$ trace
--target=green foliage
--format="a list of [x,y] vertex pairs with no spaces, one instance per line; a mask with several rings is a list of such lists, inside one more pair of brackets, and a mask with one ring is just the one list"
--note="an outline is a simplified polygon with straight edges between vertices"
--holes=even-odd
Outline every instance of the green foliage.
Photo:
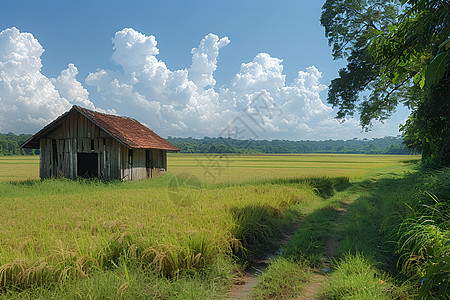
[[320,20],[325,29],[325,34],[328,39],[329,44],[333,50],[333,57],[337,59],[351,56],[355,50],[364,48],[367,44],[367,42],[381,31],[388,31],[389,26],[393,24],[397,16],[398,6],[387,1],[373,0],[360,1],[342,0],[327,0],[323,6]]
[[[423,161],[432,167],[449,165],[449,126],[450,113],[448,107],[449,92],[450,40],[450,11],[447,2],[438,0],[368,1],[327,0],[323,7],[321,21],[330,44],[333,45],[333,55],[335,59],[347,58],[347,66],[339,71],[339,78],[332,80],[328,95],[328,102],[338,109],[337,117],[342,119],[356,111],[360,112],[360,123],[365,129],[369,129],[373,120],[386,120],[401,102],[413,111],[411,117],[401,128],[404,132],[406,144],[415,150],[423,150]],[[398,13],[400,5],[404,5],[402,13]],[[360,99],[361,94],[365,95]]]
[[29,139],[33,135],[25,134],[16,135],[10,132],[6,134],[0,134],[0,156],[7,155],[32,155],[39,154],[39,150],[27,149],[23,149],[19,146]]
[[396,29],[388,34],[379,35],[371,46],[377,60],[385,66],[381,74],[392,79],[414,75],[414,84],[424,90],[422,95],[410,94],[405,96],[420,96],[411,100],[413,112],[408,121],[402,129],[405,135],[405,139],[410,147],[423,149],[423,160],[426,165],[434,167],[448,166],[450,162],[450,144],[448,132],[450,127],[449,89],[450,81],[449,73],[450,59],[450,11],[443,1],[433,1],[414,0],[402,2],[408,7],[400,17]]
[[[447,250],[447,253],[428,263],[425,274],[422,281],[422,285],[419,291],[419,298],[435,298],[434,295],[439,299],[445,299],[450,293],[450,256]],[[446,247],[450,247],[450,241],[447,241]],[[430,294],[433,297],[429,297]]]
[[417,105],[417,109],[412,113],[403,129],[405,134],[405,140],[408,147],[422,149],[422,158],[425,165],[436,168],[450,165],[450,140],[449,136],[450,128],[450,75],[446,75],[446,78],[440,80],[439,84],[432,87],[427,88],[427,92],[423,100]]
[[[426,82],[429,86],[433,86],[438,84],[444,76],[450,62],[450,51],[446,50],[446,51],[440,53],[431,61],[426,70],[425,79],[426,77]],[[450,39],[445,42],[448,45],[450,45]]]
[[[390,84],[379,75],[383,66],[376,61],[367,47],[374,38],[382,33],[389,32],[389,28],[395,23],[398,12],[398,5],[389,1],[372,0],[366,1],[332,0],[327,0],[322,8],[321,23],[325,30],[325,34],[333,51],[333,55],[335,59],[347,58],[348,65],[339,71],[339,77],[331,81],[327,101],[335,107],[339,108],[337,117],[343,119],[347,115],[352,115],[356,109],[361,113],[361,125],[366,128],[370,126],[372,119],[383,120],[390,116],[398,104],[397,92],[391,91]],[[361,105],[357,106],[359,99],[359,94],[367,90],[371,93],[363,100]],[[382,98],[387,101],[375,101]]]
[[402,144],[403,140],[401,137],[389,137],[369,139],[359,139],[355,138],[350,140],[302,141],[276,140],[269,141],[265,140],[260,140],[248,141],[245,143],[241,140],[220,137],[216,138],[205,137],[202,139],[168,137],[169,141],[181,150],[182,153],[343,153],[366,154],[410,154],[410,151]]
[[430,174],[426,174],[419,184],[415,192],[416,197],[408,203],[409,210],[405,218],[398,226],[394,227],[393,239],[397,240],[397,249],[399,256],[399,263],[405,273],[413,277],[416,282],[420,282],[419,298],[442,298],[450,293],[450,178],[450,169]]
[[437,0],[404,0],[400,2],[405,6],[404,12],[400,15],[394,30],[379,36],[373,45],[373,50],[377,52],[376,58],[381,61],[385,67],[383,71],[386,74],[393,74],[392,76],[400,77],[409,72],[415,72],[415,83],[419,84],[422,89],[424,85],[431,86],[435,85],[443,78],[444,74],[448,69],[449,57],[449,18],[450,10],[443,1]]

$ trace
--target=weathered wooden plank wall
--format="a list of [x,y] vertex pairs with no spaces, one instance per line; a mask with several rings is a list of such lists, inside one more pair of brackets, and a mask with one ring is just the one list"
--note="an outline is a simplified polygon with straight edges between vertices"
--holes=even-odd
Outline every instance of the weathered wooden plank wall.
[[155,149],[151,149],[152,171],[151,169],[152,177],[155,177],[161,174],[164,174],[167,168],[165,158],[166,152],[165,150]]
[[[164,173],[167,169],[166,152],[165,150],[153,149],[130,149],[120,144],[120,156],[121,162],[120,167],[122,180],[126,181],[131,180],[137,180],[154,177]],[[130,155],[130,150],[133,153]],[[149,151],[148,155],[145,153]]]
[[139,180],[147,178],[146,161],[145,149],[134,149],[133,152],[133,164],[131,172],[132,173],[131,180]]
[[52,169],[52,144],[50,139],[41,139],[40,142],[41,155],[40,156],[40,177],[43,178],[47,178],[51,177]]
[[66,177],[73,178],[77,176],[77,172],[78,160],[77,153],[98,153],[98,172],[99,176],[109,178],[120,178],[120,156],[119,143],[96,125],[80,114],[74,114],[63,121],[60,127],[49,135],[40,141],[41,152],[40,165],[40,174],[41,178],[57,177]]
[[[129,149],[120,143],[98,127],[92,122],[82,115],[77,113],[66,118],[56,130],[40,141],[41,154],[40,161],[40,178],[59,177],[66,177],[73,178],[78,176],[78,153],[98,153],[98,176],[106,178],[118,178],[124,180],[137,180],[156,176],[167,171],[167,155],[165,150],[151,149]],[[129,155],[132,150],[132,156]]]

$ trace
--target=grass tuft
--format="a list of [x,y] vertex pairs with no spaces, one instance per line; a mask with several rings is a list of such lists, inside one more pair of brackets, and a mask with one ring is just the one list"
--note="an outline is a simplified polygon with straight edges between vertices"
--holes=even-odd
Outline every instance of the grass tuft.
[[233,207],[229,209],[234,221],[234,225],[230,233],[241,243],[242,247],[235,253],[238,257],[245,258],[248,252],[254,257],[261,258],[268,252],[276,248],[276,243],[282,232],[286,231],[288,226],[293,224],[299,215],[294,211],[290,211],[286,210],[286,204],[281,204],[282,208],[276,208],[268,204],[262,205],[253,205],[241,207]]
[[336,264],[336,268],[325,283],[321,292],[322,299],[400,299],[406,297],[406,293],[393,285],[388,277],[378,271],[373,262],[360,254],[347,254]]
[[295,260],[291,258],[279,257],[269,263],[271,264],[267,267],[258,279],[258,284],[252,292],[251,297],[253,299],[292,299],[299,296],[309,278],[311,273],[308,262],[301,260]]

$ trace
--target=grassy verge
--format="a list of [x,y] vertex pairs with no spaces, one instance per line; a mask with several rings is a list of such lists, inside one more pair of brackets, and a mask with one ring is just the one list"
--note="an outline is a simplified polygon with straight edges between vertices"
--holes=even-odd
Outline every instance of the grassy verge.
[[[292,299],[301,294],[311,275],[313,267],[323,266],[326,249],[326,243],[333,231],[333,224],[339,213],[338,209],[342,207],[346,202],[350,201],[349,194],[346,189],[350,187],[348,179],[343,178],[335,179],[323,178],[320,182],[324,183],[318,193],[325,197],[320,206],[310,213],[303,217],[299,227],[292,235],[288,243],[281,248],[281,255],[274,259],[260,277],[259,281],[252,294],[252,297],[258,299]],[[316,184],[320,181],[316,180]]]
[[310,276],[310,269],[307,261],[283,257],[278,257],[272,262],[259,279],[258,284],[252,292],[251,298],[256,299],[292,299],[299,295],[308,281]]
[[[449,210],[450,178],[448,170],[426,174],[415,171],[407,173],[395,172],[382,176],[376,176],[372,181],[363,181],[360,185],[359,197],[350,207],[344,219],[342,228],[336,233],[341,240],[335,272],[331,275],[322,292],[323,297],[329,299],[362,299],[374,297],[389,299],[409,299],[414,297],[436,299],[447,299],[449,294],[450,266],[450,219]],[[370,270],[371,274],[361,275],[363,270]],[[359,277],[366,278],[357,283]]]
[[335,267],[334,271],[326,282],[322,294],[322,299],[403,299],[410,298],[408,294],[408,288],[397,286],[391,277],[378,269],[380,264],[361,254],[346,254],[341,257]]
[[[291,259],[291,267],[300,262],[298,269],[301,273],[312,267],[320,269],[325,266],[331,269],[327,279],[319,292],[321,299],[402,299],[411,298],[417,294],[417,285],[413,282],[397,267],[404,243],[394,243],[405,231],[399,229],[411,209],[408,205],[416,192],[412,187],[416,184],[419,176],[410,166],[390,168],[355,182],[329,199],[327,205],[306,217],[299,228],[293,235],[289,243],[283,247],[282,257]],[[290,298],[292,294],[284,293],[277,284],[270,286],[261,283],[256,289],[254,295],[271,295],[280,298]],[[336,248],[333,252],[335,260],[326,264],[327,248],[329,241],[333,241]],[[285,272],[278,265],[277,259],[268,268],[268,273],[278,269],[277,278],[285,278]],[[349,204],[345,215],[338,218],[338,208]],[[261,274],[261,282],[266,282],[265,274]],[[297,283],[301,286],[305,285],[304,280]]]
[[403,214],[403,219],[401,223],[395,225],[391,231],[391,238],[397,241],[395,245],[399,258],[399,267],[419,287],[419,298],[448,298],[450,294],[450,169],[445,169],[437,172],[430,172],[418,178],[412,198],[405,202],[408,208]]

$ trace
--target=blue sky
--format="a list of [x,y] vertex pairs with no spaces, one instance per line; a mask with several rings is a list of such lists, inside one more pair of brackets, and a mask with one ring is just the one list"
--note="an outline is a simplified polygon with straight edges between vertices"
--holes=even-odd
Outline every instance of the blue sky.
[[[0,41],[0,55],[3,55],[3,69],[8,71],[6,58],[13,51],[32,58],[21,62],[22,72],[15,72],[16,81],[11,81],[12,75],[0,79],[14,90],[0,96],[0,131],[27,132],[32,133],[75,104],[136,118],[164,136],[215,136],[238,117],[256,130],[258,138],[311,139],[379,137],[398,134],[398,124],[406,118],[407,112],[403,109],[384,125],[376,124],[371,133],[362,133],[356,121],[351,119],[341,125],[332,120],[335,113],[326,102],[326,88],[345,62],[332,60],[330,49],[319,21],[322,1],[79,1],[6,1],[0,5],[0,31],[9,44]],[[262,90],[271,103],[282,109],[282,113],[277,120],[265,117],[263,126],[246,121],[242,112]],[[21,85],[35,84],[34,93],[31,87],[25,94],[13,83],[21,80]],[[151,62],[145,67],[129,64],[127,58]],[[30,45],[45,50],[42,54],[24,49],[28,43],[31,39]],[[198,48],[196,73],[194,73],[192,48]],[[209,80],[208,86],[194,79],[200,74]],[[41,68],[25,65],[38,59],[43,64]],[[117,46],[123,41],[134,44],[133,49]],[[161,73],[148,75],[163,63]],[[163,76],[165,81],[157,86],[158,76]],[[19,32],[4,31],[16,27]],[[199,47],[203,38],[205,48]],[[11,111],[6,107],[18,107]],[[124,28],[132,29],[125,34]],[[157,44],[151,41],[152,35]]]

